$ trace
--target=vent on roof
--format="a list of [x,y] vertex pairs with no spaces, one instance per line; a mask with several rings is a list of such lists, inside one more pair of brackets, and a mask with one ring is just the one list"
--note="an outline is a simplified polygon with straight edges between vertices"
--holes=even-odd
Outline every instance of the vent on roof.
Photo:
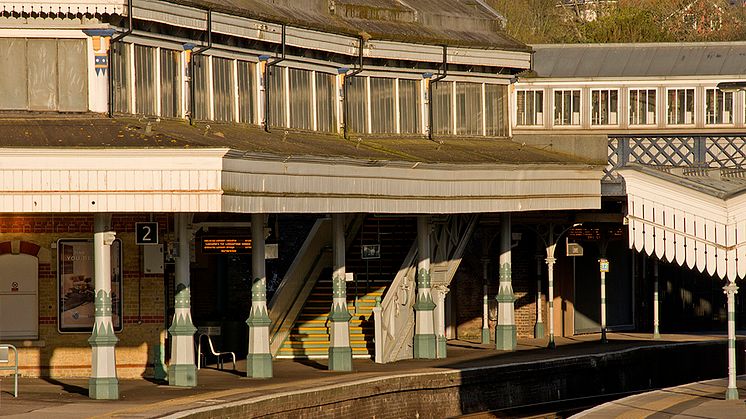
[[336,15],[344,18],[380,21],[389,21],[405,23],[411,23],[416,21],[416,12],[396,0],[334,0],[334,6],[331,10]]

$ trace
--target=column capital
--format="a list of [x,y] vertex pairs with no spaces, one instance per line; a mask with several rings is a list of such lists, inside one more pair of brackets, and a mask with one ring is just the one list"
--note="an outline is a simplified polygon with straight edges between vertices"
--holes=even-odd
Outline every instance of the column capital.
[[725,294],[737,294],[739,288],[736,284],[735,282],[730,282],[722,288]]

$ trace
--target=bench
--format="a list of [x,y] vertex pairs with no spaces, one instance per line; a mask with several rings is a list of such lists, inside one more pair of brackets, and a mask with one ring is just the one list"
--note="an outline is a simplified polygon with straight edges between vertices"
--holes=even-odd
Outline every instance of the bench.
[[[17,397],[18,393],[18,352],[16,347],[12,345],[8,344],[0,344],[0,370],[9,370],[13,371],[14,379],[14,397],[18,398]],[[14,351],[14,356],[15,366],[3,365],[4,364],[10,364],[9,353],[10,348]]]
[[222,357],[230,355],[233,363],[233,369],[236,370],[236,357],[234,352],[224,351],[225,352],[216,351],[210,336],[220,336],[221,332],[221,327],[200,327],[198,330],[197,355],[197,369],[200,369],[206,357],[202,352],[202,343],[204,339],[206,339],[210,353],[217,358],[218,368],[222,370],[224,366]]

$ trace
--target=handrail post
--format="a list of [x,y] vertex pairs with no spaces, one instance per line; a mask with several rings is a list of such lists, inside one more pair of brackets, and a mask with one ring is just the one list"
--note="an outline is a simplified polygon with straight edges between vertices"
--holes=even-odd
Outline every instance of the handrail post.
[[382,328],[383,324],[381,301],[380,295],[375,298],[375,307],[373,308],[374,326],[374,346],[375,354],[374,363],[383,363],[383,337]]

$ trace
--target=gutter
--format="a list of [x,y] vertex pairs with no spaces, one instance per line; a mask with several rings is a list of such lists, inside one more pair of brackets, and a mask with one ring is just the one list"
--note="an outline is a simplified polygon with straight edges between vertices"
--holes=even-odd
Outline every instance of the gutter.
[[[282,23],[281,30],[281,57],[267,62],[263,75],[264,79],[264,100],[264,131],[270,133],[270,123],[269,119],[270,115],[270,94],[269,96],[270,91],[268,83],[269,79],[270,68],[280,63],[286,59],[286,25]],[[289,85],[285,87],[289,89]]]
[[348,125],[349,103],[347,98],[348,84],[348,79],[355,76],[359,74],[364,70],[363,59],[363,51],[364,39],[361,35],[358,40],[359,40],[358,53],[359,53],[358,60],[358,68],[348,75],[346,75],[343,84],[343,98],[344,102],[343,109],[343,135],[344,139],[349,139],[348,129]]

